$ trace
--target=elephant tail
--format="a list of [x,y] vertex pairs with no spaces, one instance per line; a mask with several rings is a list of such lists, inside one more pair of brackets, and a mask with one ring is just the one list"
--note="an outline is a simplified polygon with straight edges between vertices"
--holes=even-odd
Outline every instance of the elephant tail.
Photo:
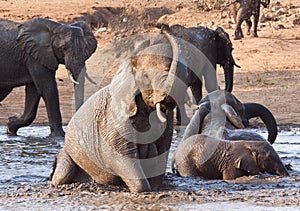
[[246,114],[246,118],[249,119],[256,117],[260,117],[264,124],[265,124],[268,131],[268,140],[272,145],[275,141],[278,133],[277,125],[276,121],[273,115],[270,111],[269,109],[262,105],[257,103],[244,103]]

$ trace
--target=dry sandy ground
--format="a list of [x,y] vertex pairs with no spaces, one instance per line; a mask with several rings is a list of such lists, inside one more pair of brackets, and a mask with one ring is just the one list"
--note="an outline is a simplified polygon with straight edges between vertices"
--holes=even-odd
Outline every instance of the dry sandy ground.
[[[54,0],[50,1],[34,0],[0,0],[0,17],[20,22],[39,16],[63,22],[74,22],[74,20],[85,20],[92,25],[99,42],[98,51],[104,46],[121,37],[148,31],[147,24],[155,22],[159,19],[170,24],[178,23],[188,26],[204,25],[214,29],[218,26],[222,26],[231,36],[234,48],[233,53],[237,63],[243,68],[236,69],[233,93],[243,102],[256,102],[264,104],[273,112],[280,125],[300,125],[300,119],[300,55],[300,2],[296,0],[288,0],[272,1],[270,9],[261,9],[265,23],[259,23],[259,39],[247,35],[243,40],[237,41],[233,40],[233,33],[235,25],[229,17],[221,17],[221,11],[201,12],[197,7],[197,1],[190,1],[186,0],[180,1],[161,0],[147,1],[141,0],[123,1],[119,0],[109,1],[90,1],[70,0],[66,1]],[[60,95],[63,123],[67,124],[73,113],[73,87],[67,77],[65,69],[62,65],[57,72],[58,84]],[[0,124],[5,124],[8,116],[19,115],[23,112],[24,94],[24,86],[16,89],[0,104]],[[43,102],[42,101],[34,124],[47,124],[47,118]],[[93,57],[88,62],[89,69],[97,69],[97,62]],[[222,70],[218,70],[218,77],[222,88],[224,82]],[[112,75],[107,73],[104,81],[99,85],[103,86],[108,83]],[[102,26],[108,27],[104,33],[96,31]]]
[[[243,68],[235,70],[234,94],[243,102],[256,102],[264,104],[273,112],[280,125],[300,125],[300,32],[300,0],[279,0],[280,4],[273,0],[271,8],[262,11],[265,17],[270,20],[259,24],[259,39],[247,36],[241,41],[233,41],[234,24],[229,17],[221,18],[221,11],[202,12],[197,9],[197,2],[190,0],[173,1],[169,0],[133,0],[129,1],[115,0],[111,1],[105,0],[97,1],[83,0],[0,0],[0,17],[20,22],[39,16],[63,22],[71,22],[82,19],[93,25],[99,44],[97,51],[101,51],[103,47],[121,37],[148,31],[147,24],[156,21],[160,18],[167,23],[172,24],[178,23],[188,26],[204,25],[214,29],[218,26],[222,26],[230,34],[234,47],[233,53],[237,63]],[[270,182],[270,188],[259,188],[249,185],[250,189],[237,181],[233,184],[220,181],[220,183],[197,181],[204,188],[197,192],[185,190],[193,187],[195,180],[181,179],[167,176],[167,182],[169,186],[163,187],[161,192],[138,194],[131,194],[124,190],[119,193],[119,189],[112,188],[111,192],[107,187],[86,185],[63,186],[56,189],[47,185],[42,187],[28,187],[24,189],[17,187],[17,194],[10,193],[1,196],[0,204],[16,209],[27,207],[46,207],[50,204],[53,209],[59,209],[62,204],[69,204],[70,209],[82,206],[98,209],[100,205],[106,204],[110,207],[117,204],[119,209],[138,210],[147,207],[151,210],[161,210],[165,204],[172,204],[178,206],[178,201],[185,201],[189,203],[207,203],[219,201],[234,202],[230,210],[234,210],[236,202],[258,203],[267,206],[279,206],[283,209],[282,205],[299,206],[299,200],[295,196],[299,195],[299,188],[294,186],[294,182],[298,185],[299,177],[290,177],[292,186],[287,186],[284,178]],[[60,95],[63,123],[67,124],[73,113],[73,86],[67,76],[65,69],[62,65],[57,72],[57,79]],[[16,89],[0,104],[0,125],[5,125],[8,116],[22,114],[24,99],[24,86]],[[42,101],[34,124],[47,124],[48,121],[44,105]],[[101,61],[92,57],[88,62],[89,71],[94,72]],[[111,81],[112,73],[106,72],[99,85],[103,86]],[[222,70],[218,70],[218,76],[222,88],[224,83]],[[221,210],[229,204],[220,204],[215,209]],[[108,27],[105,32],[96,32],[102,26]],[[267,180],[263,180],[258,182],[263,185]],[[180,189],[174,191],[175,186]],[[186,206],[181,210],[187,210]]]

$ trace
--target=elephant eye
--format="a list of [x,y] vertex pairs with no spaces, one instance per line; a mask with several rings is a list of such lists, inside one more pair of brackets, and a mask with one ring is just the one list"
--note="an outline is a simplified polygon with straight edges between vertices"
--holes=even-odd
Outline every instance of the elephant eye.
[[143,73],[143,77],[146,79],[148,79],[149,78],[148,73]]

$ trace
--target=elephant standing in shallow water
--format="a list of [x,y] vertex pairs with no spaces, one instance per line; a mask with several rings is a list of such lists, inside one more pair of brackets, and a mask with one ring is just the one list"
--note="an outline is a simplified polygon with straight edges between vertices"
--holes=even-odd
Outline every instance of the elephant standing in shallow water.
[[[260,104],[252,103],[243,104],[229,92],[219,91],[215,91],[203,98],[199,107],[186,129],[183,138],[178,147],[175,154],[173,163],[175,162],[180,176],[199,176],[210,179],[234,179],[237,177],[250,174],[257,174],[260,172],[266,172],[286,176],[288,174],[279,157],[271,145],[275,140],[277,135],[277,125],[275,119],[270,111]],[[248,119],[253,117],[260,117],[266,125],[269,133],[268,141],[258,134],[254,132],[243,129],[248,126]]]
[[[21,117],[10,117],[7,126],[7,133],[15,135],[20,127],[30,125],[36,117],[39,102],[42,97],[46,106],[49,122],[51,132],[51,136],[64,136],[64,132],[62,128],[62,121],[59,103],[58,91],[55,76],[55,72],[60,64],[64,64],[69,71],[73,82],[80,81],[80,85],[75,85],[75,97],[79,97],[83,96],[84,77],[86,73],[81,71],[85,69],[85,62],[97,48],[97,41],[88,25],[83,22],[77,22],[69,25],[65,24],[61,24],[47,19],[39,18],[34,18],[21,24],[7,20],[0,19],[0,72],[1,76],[0,81],[0,101],[4,100],[7,95],[11,92],[13,88],[20,86],[25,86],[26,90],[25,105],[24,112]],[[83,103],[82,99],[75,99],[77,104],[76,107]]]
[[163,34],[158,36],[158,42],[150,46],[144,45],[147,41],[136,44],[146,47],[137,54],[127,59],[120,67],[111,84],[101,89],[87,100],[84,105],[80,108],[69,122],[65,139],[65,145],[58,155],[51,180],[54,185],[78,181],[82,182],[86,181],[84,175],[98,183],[102,184],[119,185],[126,184],[132,193],[152,190],[161,184],[166,169],[167,161],[173,133],[173,110],[175,106],[174,100],[181,90],[178,90],[176,77],[178,73],[177,67],[180,49],[177,39],[173,36],[169,27],[163,26]]

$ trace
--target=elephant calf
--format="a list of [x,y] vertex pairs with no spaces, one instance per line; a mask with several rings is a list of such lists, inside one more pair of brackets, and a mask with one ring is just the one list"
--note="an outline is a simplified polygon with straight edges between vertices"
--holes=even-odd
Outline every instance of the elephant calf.
[[218,139],[203,135],[198,134],[182,141],[176,150],[175,159],[178,172],[181,176],[192,177],[202,177],[208,179],[220,179],[229,180],[246,175],[253,175],[258,174],[261,172],[265,172],[282,176],[287,176],[289,175],[285,167],[282,163],[277,153],[269,143],[264,141],[250,141],[248,140],[232,141]]
[[254,19],[254,28],[253,35],[254,37],[258,37],[257,32],[257,28],[259,19],[260,11],[260,7],[261,3],[264,7],[268,7],[270,0],[263,1],[259,0],[236,0],[233,2],[237,2],[239,5],[237,9],[234,7],[233,15],[236,23],[236,27],[234,35],[234,39],[236,40],[241,39],[244,37],[241,26],[243,21],[245,21],[247,26],[247,34],[250,35],[250,31],[252,26],[251,16],[253,15]]
[[[191,121],[187,127],[182,140],[175,154],[174,160],[181,176],[200,176],[211,179],[233,179],[240,176],[250,174],[255,174],[266,171],[273,174],[288,175],[277,154],[270,144],[274,143],[277,135],[277,125],[274,117],[270,111],[261,104],[253,103],[242,103],[232,94],[226,91],[217,90],[209,94],[202,99],[198,109],[195,113]],[[258,134],[245,129],[249,125],[248,120],[254,117],[260,117],[266,125],[269,134],[268,141]]]

